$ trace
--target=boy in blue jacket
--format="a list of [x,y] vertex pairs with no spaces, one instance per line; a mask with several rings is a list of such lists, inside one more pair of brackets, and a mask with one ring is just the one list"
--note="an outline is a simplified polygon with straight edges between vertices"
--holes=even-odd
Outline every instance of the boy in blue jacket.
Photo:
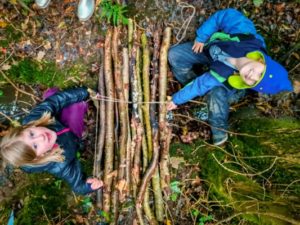
[[[264,39],[258,34],[252,21],[247,18],[240,12],[234,9],[225,9],[215,12],[196,32],[196,38],[194,43],[190,42],[171,47],[168,54],[169,61],[173,73],[179,82],[187,85],[172,96],[172,100],[167,105],[167,110],[172,110],[196,97],[207,95],[208,106],[209,112],[208,117],[208,121],[212,127],[212,135],[214,145],[221,145],[228,139],[228,135],[226,131],[228,127],[229,104],[243,97],[246,89],[250,89],[259,92],[267,94],[274,94],[284,91],[292,91],[292,85],[288,78],[288,74],[284,67],[269,57],[266,52]],[[194,64],[207,64],[210,70],[200,76],[196,75],[193,69]]]

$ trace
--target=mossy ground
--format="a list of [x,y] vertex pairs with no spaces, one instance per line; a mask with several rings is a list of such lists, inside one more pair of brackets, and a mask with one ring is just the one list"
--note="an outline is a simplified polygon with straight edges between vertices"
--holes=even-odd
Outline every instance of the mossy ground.
[[[188,164],[197,164],[200,168],[200,172],[192,175],[191,180],[198,176],[202,179],[208,193],[207,199],[210,204],[206,204],[208,210],[203,209],[203,207],[198,210],[205,215],[209,213],[214,215],[217,220],[230,216],[236,213],[240,213],[238,217],[233,217],[227,224],[237,224],[243,220],[247,224],[267,224],[269,225],[290,224],[287,220],[300,221],[299,209],[300,197],[300,166],[299,162],[300,158],[300,121],[293,118],[265,118],[255,112],[247,108],[232,116],[232,129],[236,134],[231,135],[226,147],[222,148],[212,146],[200,140],[191,145],[176,143],[170,146],[171,156],[176,157],[184,157],[186,166]],[[284,219],[274,218],[274,215],[281,215]],[[198,201],[201,201],[201,196],[198,196]]]
[[[84,63],[78,62],[71,66],[66,66],[63,68],[59,68],[55,63],[51,62],[39,62],[35,60],[26,58],[11,66],[11,67],[7,72],[8,76],[12,81],[29,85],[41,85],[47,87],[51,87],[56,86],[62,88],[68,87],[81,84],[94,84],[96,83],[93,77],[86,76],[86,73],[88,73],[87,67]],[[1,75],[0,81],[6,81]]]
[[[11,191],[7,190],[7,193],[11,193],[5,199],[1,199],[0,210],[0,221],[7,221],[12,210],[14,210],[15,224],[30,225],[39,225],[58,224],[64,221],[62,224],[69,224],[67,225],[77,224],[78,218],[82,218],[88,214],[92,205],[92,201],[89,197],[81,196],[75,196],[67,183],[54,177],[47,173],[29,174],[17,170],[12,176],[11,179],[15,184]],[[81,159],[82,167],[85,174],[92,174],[92,159]]]

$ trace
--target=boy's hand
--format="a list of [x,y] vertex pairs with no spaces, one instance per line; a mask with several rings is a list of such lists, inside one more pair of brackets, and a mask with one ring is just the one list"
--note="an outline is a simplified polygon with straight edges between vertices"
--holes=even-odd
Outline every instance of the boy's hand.
[[192,49],[195,53],[201,53],[202,52],[204,47],[204,43],[195,41],[193,46]]
[[91,186],[92,190],[96,190],[103,186],[103,184],[102,180],[95,178],[88,178],[86,182],[91,184]]
[[170,110],[168,111],[176,109],[178,106],[172,101],[171,101],[167,103],[167,110]]

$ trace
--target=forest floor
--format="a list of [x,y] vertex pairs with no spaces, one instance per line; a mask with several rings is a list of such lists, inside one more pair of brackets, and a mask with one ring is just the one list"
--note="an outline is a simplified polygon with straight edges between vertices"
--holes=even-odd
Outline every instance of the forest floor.
[[[233,114],[230,123],[233,130],[228,147],[223,151],[210,145],[210,128],[194,117],[193,112],[200,107],[195,102],[182,107],[178,110],[182,116],[174,119],[174,136],[171,147],[171,157],[173,194],[166,210],[169,218],[165,223],[180,224],[217,224],[220,220],[224,224],[300,224],[299,206],[300,186],[299,148],[300,83],[300,44],[300,3],[296,1],[287,2],[275,1],[262,1],[261,5],[255,6],[252,0],[241,1],[237,0],[221,1],[199,0],[177,1],[170,0],[160,1],[146,1],[128,1],[129,15],[135,18],[141,28],[147,31],[151,41],[151,24],[159,22],[172,27],[173,31],[172,43],[194,39],[195,29],[210,15],[218,9],[230,7],[237,8],[253,20],[260,32],[265,37],[270,54],[285,66],[294,85],[295,93],[277,95],[273,97],[253,95],[232,107]],[[26,7],[13,0],[9,1],[0,0],[0,68],[2,72],[10,71],[17,62],[39,62],[34,66],[43,68],[46,63],[49,70],[38,71],[26,66],[22,67],[27,75],[33,72],[50,75],[30,78],[20,77],[11,81],[21,89],[29,90],[35,95],[41,97],[42,92],[49,86],[55,85],[62,88],[81,84],[96,87],[100,58],[99,49],[103,46],[107,24],[100,16],[99,7],[89,21],[82,23],[78,21],[76,14],[77,0],[52,1],[47,9],[39,10],[31,0],[24,1]],[[91,198],[77,198],[65,193],[69,192],[69,188],[46,175],[40,176],[38,183],[35,175],[27,175],[17,171],[6,171],[13,175],[13,179],[0,180],[1,192],[0,222],[6,221],[10,209],[14,208],[19,218],[18,224],[96,224],[93,219],[107,216],[98,212],[93,207]],[[0,104],[16,100],[15,92],[7,86],[0,73]],[[86,139],[87,147],[93,144],[93,110],[90,110],[87,122],[90,135]],[[88,148],[83,155],[83,163],[86,171],[92,171],[88,162],[91,158],[94,149]],[[246,159],[242,157],[274,154],[277,158],[258,160]],[[170,94],[176,91],[180,86],[170,75]],[[36,102],[30,98],[25,98],[26,106],[19,107],[30,109]],[[239,133],[251,135],[261,135],[264,139],[244,136]],[[281,212],[284,219],[273,216]],[[53,73],[52,66],[62,71]],[[36,207],[44,201],[44,208]],[[181,25],[190,20],[190,24]],[[265,174],[259,173],[268,169]],[[25,81],[28,85],[20,84]]]

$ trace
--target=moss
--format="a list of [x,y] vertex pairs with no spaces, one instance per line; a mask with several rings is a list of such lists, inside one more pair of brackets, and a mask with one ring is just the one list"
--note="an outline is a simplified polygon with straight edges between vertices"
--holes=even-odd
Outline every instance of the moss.
[[[207,190],[209,190],[209,199],[220,202],[219,207],[214,206],[214,212],[217,218],[231,215],[235,213],[251,211],[256,211],[277,214],[290,218],[296,219],[300,201],[299,194],[300,183],[295,181],[300,180],[300,164],[298,163],[300,159],[300,122],[293,118],[278,118],[278,119],[259,117],[254,113],[237,117],[232,126],[236,133],[245,133],[249,135],[235,135],[230,137],[228,145],[223,149],[208,146],[199,141],[191,145],[182,145],[177,143],[171,146],[171,154],[176,154],[180,153],[188,162],[195,163],[199,163],[201,171],[200,177],[208,181]],[[233,219],[229,224],[238,224],[242,219],[249,224],[277,225],[286,223],[270,216],[259,216],[255,214],[246,214]]]
[[20,61],[16,64],[12,65],[11,69],[7,71],[11,80],[19,83],[30,84],[28,85],[36,84],[43,85],[47,87],[58,86],[56,87],[64,88],[69,86],[73,86],[79,84],[85,83],[86,79],[83,75],[87,69],[85,65],[80,63],[74,65],[63,69],[58,68],[55,63],[51,62],[38,62],[31,59],[27,58]]
[[69,188],[64,185],[60,186],[56,184],[54,177],[48,174],[42,174],[24,174],[19,182],[24,184],[18,186],[18,188],[11,198],[11,199],[1,204],[1,208],[3,207],[6,209],[5,216],[1,217],[6,221],[8,220],[9,211],[14,207],[15,215],[15,224],[30,225],[34,225],[49,224],[48,219],[53,221],[58,220],[57,222],[62,218],[66,217],[69,213],[68,208],[70,208],[66,193],[69,193]]
[[22,36],[22,33],[14,28],[12,25],[9,25],[4,28],[3,37],[5,37],[6,38],[1,38],[0,42],[0,46],[5,48],[9,46],[10,43],[18,42]]

